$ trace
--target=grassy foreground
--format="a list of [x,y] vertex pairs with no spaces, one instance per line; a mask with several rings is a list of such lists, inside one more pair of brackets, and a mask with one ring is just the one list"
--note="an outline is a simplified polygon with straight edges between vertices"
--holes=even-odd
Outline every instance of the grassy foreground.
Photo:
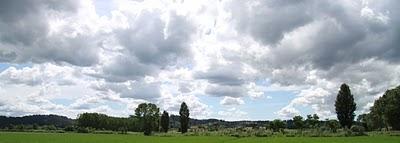
[[86,134],[64,133],[16,133],[0,132],[0,143],[258,143],[262,142],[267,143],[377,143],[381,142],[388,143],[400,143],[400,137],[390,136],[376,136],[370,137],[366,136],[360,137],[256,137],[238,138],[232,137],[210,136],[181,136],[167,137],[153,136],[129,135],[105,134]]

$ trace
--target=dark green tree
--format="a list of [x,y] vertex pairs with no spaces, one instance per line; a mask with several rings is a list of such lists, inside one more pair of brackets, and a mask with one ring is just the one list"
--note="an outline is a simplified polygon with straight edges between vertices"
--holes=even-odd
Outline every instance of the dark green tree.
[[350,128],[353,122],[355,115],[354,111],[356,110],[356,103],[354,102],[354,98],[352,94],[351,93],[349,86],[345,84],[342,84],[340,88],[340,90],[337,96],[335,103],[335,108],[337,115],[338,120],[342,127],[346,128]]
[[295,128],[301,130],[304,128],[304,120],[302,116],[294,116],[293,119],[293,123]]
[[319,118],[317,114],[312,114],[314,115],[307,115],[307,120],[306,118],[305,122],[308,128],[317,128],[319,125]]
[[179,113],[180,115],[180,119],[181,131],[182,133],[186,133],[189,127],[189,111],[188,107],[184,101],[181,105]]
[[83,131],[88,129],[107,130],[118,131],[122,133],[126,133],[128,130],[133,131],[139,131],[137,126],[137,121],[133,118],[112,117],[104,114],[94,113],[81,113],[76,120],[77,125],[81,130],[82,131],[86,132],[88,131]]
[[169,126],[169,116],[168,112],[164,111],[161,117],[161,123],[162,131],[167,132],[168,132]]
[[374,130],[382,130],[382,128],[387,127],[388,130],[388,125],[386,125],[384,121],[383,122],[382,117],[376,114],[371,111],[371,112],[367,114],[366,119],[367,130],[371,131]]
[[319,116],[317,114],[313,114],[313,124],[314,128],[318,128],[319,126]]
[[384,95],[377,100],[375,101],[374,105],[371,109],[372,118],[373,117],[377,118],[373,120],[379,120],[379,119],[384,122],[380,124],[382,124],[387,128],[385,129],[389,129],[388,126],[390,126],[395,130],[400,130],[400,86],[397,86],[399,87],[389,90],[387,90]]
[[272,127],[273,132],[279,132],[277,131],[283,132],[284,128],[286,127],[286,123],[284,121],[277,119],[273,120],[270,124],[271,129]]
[[385,114],[384,115],[386,108],[385,103],[384,103],[386,98],[386,94],[385,94],[373,103],[375,104],[371,107],[370,112],[368,115],[368,121],[367,126],[372,129],[378,129],[380,130],[385,127],[388,131],[389,126],[387,122],[387,118]]
[[400,86],[397,87],[397,88],[390,90],[385,93],[387,95],[385,115],[387,116],[387,121],[390,126],[395,130],[400,130]]
[[144,135],[151,135],[152,130],[153,130],[156,128],[158,128],[159,114],[159,109],[155,104],[149,103],[142,103],[138,105],[138,106],[135,110],[135,117],[139,119],[139,121],[142,126],[142,130],[144,133]]

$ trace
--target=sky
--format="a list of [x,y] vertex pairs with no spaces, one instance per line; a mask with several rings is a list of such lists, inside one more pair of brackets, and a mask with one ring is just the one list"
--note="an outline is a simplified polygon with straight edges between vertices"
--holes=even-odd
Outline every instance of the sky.
[[63,0],[1,0],[0,5],[0,115],[19,116],[38,114],[56,114],[76,118],[79,113],[88,112],[104,113],[112,116],[127,117],[133,114],[138,104],[146,102],[154,103],[161,109],[177,115],[181,102],[187,102],[191,117],[200,119],[213,118],[228,120],[254,120],[289,119],[296,115],[318,114],[321,119],[336,119],[334,103],[341,83],[348,83],[357,104],[356,114],[366,113],[373,104],[374,100],[382,96],[385,91],[400,85],[400,1],[395,0],[234,0]]

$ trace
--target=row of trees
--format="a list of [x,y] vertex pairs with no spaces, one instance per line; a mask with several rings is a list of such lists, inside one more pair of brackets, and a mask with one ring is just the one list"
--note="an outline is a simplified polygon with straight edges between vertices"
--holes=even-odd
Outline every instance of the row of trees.
[[[319,118],[316,114],[312,115],[307,115],[307,119],[304,120],[304,118],[300,116],[295,116],[292,120],[294,129],[315,128],[320,127],[323,121],[324,126],[329,128],[336,133],[336,130],[339,126],[347,129],[351,128],[355,124],[360,125],[364,128],[368,130],[380,130],[384,127],[387,131],[390,128],[394,130],[400,130],[400,85],[396,88],[386,91],[382,97],[375,101],[368,114],[363,114],[358,116],[357,122],[354,121],[355,116],[356,104],[354,101],[354,97],[351,93],[350,87],[346,84],[342,84],[338,93],[335,103],[335,108],[337,115],[338,120],[333,120],[319,121]],[[279,130],[285,127],[284,122],[277,120],[273,120],[268,126],[275,131]]]
[[[395,130],[400,130],[400,86],[386,91],[383,96],[376,100],[370,110],[370,113],[359,115],[356,123],[358,123],[366,129],[369,130],[380,130],[383,128]],[[356,104],[353,96],[348,85],[342,84],[338,93],[335,103],[335,108],[340,125],[344,128],[351,128],[354,123]],[[298,127],[302,126],[301,119],[302,121],[302,117],[297,116],[293,118],[294,122]],[[335,126],[333,120],[330,121],[332,122],[328,122],[331,126]]]
[[298,129],[300,132],[306,129],[319,129],[324,128],[333,132],[335,134],[340,127],[340,125],[338,121],[333,119],[329,120],[329,119],[322,121],[320,121],[318,116],[315,114],[313,115],[307,115],[307,119],[305,119],[301,116],[294,116],[293,119],[289,120],[284,120],[284,121],[277,119],[267,123],[266,128],[271,130],[275,132],[284,132],[282,131],[286,128],[291,129]]
[[[348,85],[342,84],[336,98],[335,104],[335,108],[338,120],[325,120],[321,121],[317,114],[308,115],[304,118],[300,116],[296,116],[289,120],[259,121],[248,121],[226,122],[222,120],[211,119],[205,120],[191,120],[191,125],[198,125],[202,126],[207,124],[211,125],[210,129],[214,128],[218,131],[218,128],[231,128],[247,126],[256,127],[261,127],[267,124],[267,128],[276,131],[283,131],[284,128],[304,130],[302,129],[311,129],[328,128],[335,133],[339,127],[350,128],[355,126],[361,126],[368,130],[380,130],[384,129],[389,130],[400,130],[400,86],[386,91],[383,96],[376,100],[374,104],[371,108],[370,113],[359,115],[356,122],[354,120],[355,116],[356,104],[353,96]],[[115,117],[111,117],[104,114],[92,113],[84,113],[79,115],[76,121],[61,116],[51,115],[37,115],[21,117],[10,117],[0,116],[0,128],[5,129],[50,129],[57,129],[64,128],[70,130],[72,125],[76,124],[78,128],[71,129],[86,132],[85,129],[102,130],[108,130],[124,132],[131,131],[138,132],[142,132],[146,135],[150,135],[154,131],[168,132],[170,127],[179,128],[179,132],[186,133],[189,128],[189,110],[187,104],[182,102],[179,112],[179,116],[171,115],[166,111],[160,113],[160,109],[155,104],[149,103],[143,103],[138,105],[133,115],[127,118]]]
[[[118,118],[96,113],[85,113],[80,115],[77,120],[79,127],[88,127],[102,130],[125,131],[143,131],[145,135],[150,135],[154,131],[159,131],[168,132],[170,120],[169,119],[170,117],[167,111],[163,111],[162,115],[160,115],[160,110],[155,104],[149,103],[141,103],[135,110],[135,114],[127,118]],[[354,112],[356,109],[356,103],[348,85],[342,84],[336,99],[335,105],[338,121],[334,120],[325,121],[324,125],[334,131],[335,133],[339,123],[344,128],[350,128],[353,123],[355,115]],[[316,128],[320,126],[319,116],[315,114],[313,115],[307,115],[306,119],[300,116],[295,116],[291,122],[292,126],[297,129]],[[183,133],[187,133],[189,126],[189,109],[184,101],[181,105],[179,113],[180,125],[180,131]],[[287,126],[286,123],[280,120],[274,120],[266,126],[274,131],[281,131]],[[377,100],[377,105],[381,105],[381,100]],[[388,92],[387,94],[392,94],[392,92]],[[385,100],[387,96],[385,93]],[[382,116],[383,118],[387,116]]]
[[[79,115],[77,119],[77,124],[79,128],[92,128],[98,130],[108,130],[125,132],[128,131],[142,131],[146,135],[151,135],[152,131],[159,131],[168,132],[170,120],[169,122],[169,114],[165,110],[161,116],[159,109],[155,104],[149,103],[143,103],[138,105],[138,106],[135,110],[135,114],[129,117],[130,118],[111,117],[104,114],[94,113],[84,113]],[[188,107],[184,101],[181,105],[179,115],[180,113],[180,130],[182,133],[186,133],[189,127],[189,111]]]
[[[296,129],[302,130],[306,128],[317,128],[321,126],[322,122],[325,128],[326,127],[330,129],[334,132],[336,132],[337,128],[340,126],[344,128],[349,128],[352,126],[354,119],[355,115],[354,111],[356,110],[356,103],[354,102],[354,98],[352,94],[351,93],[349,86],[346,84],[342,84],[338,93],[335,103],[335,108],[337,115],[337,119],[340,121],[334,120],[328,120],[321,122],[317,114],[309,115],[307,115],[307,119],[305,119],[301,116],[294,116],[292,120],[293,124],[293,127]],[[271,124],[273,130],[275,131],[280,129],[284,127],[284,126],[280,120],[274,120]]]
[[129,130],[130,131],[140,131],[140,128],[136,119],[134,118],[111,117],[104,114],[94,113],[83,113],[78,116],[77,121],[77,125],[80,129],[79,130],[83,132],[88,132],[81,128],[91,128],[97,130],[108,130],[125,132]]
[[294,116],[293,119],[293,124],[294,128],[302,130],[302,129],[307,128],[314,128],[318,127],[319,123],[319,118],[317,114],[312,114],[314,115],[307,115],[307,119],[305,121],[304,118],[301,116]]
[[362,123],[365,127],[371,130],[375,130],[376,129],[380,130],[384,128],[388,131],[390,127],[394,130],[400,130],[400,86],[397,87],[386,91],[383,96],[382,96],[376,100],[370,110],[370,113],[360,115],[357,120]]

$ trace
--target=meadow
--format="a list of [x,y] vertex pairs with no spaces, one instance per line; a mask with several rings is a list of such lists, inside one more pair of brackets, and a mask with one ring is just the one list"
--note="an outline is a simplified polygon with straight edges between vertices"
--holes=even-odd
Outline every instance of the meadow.
[[125,135],[121,134],[90,134],[68,133],[38,133],[16,132],[0,132],[0,143],[261,143],[259,142],[266,143],[382,143],[400,143],[400,136],[370,136],[348,137],[247,137],[241,138],[225,136],[155,136],[145,136],[137,134],[129,134]]

